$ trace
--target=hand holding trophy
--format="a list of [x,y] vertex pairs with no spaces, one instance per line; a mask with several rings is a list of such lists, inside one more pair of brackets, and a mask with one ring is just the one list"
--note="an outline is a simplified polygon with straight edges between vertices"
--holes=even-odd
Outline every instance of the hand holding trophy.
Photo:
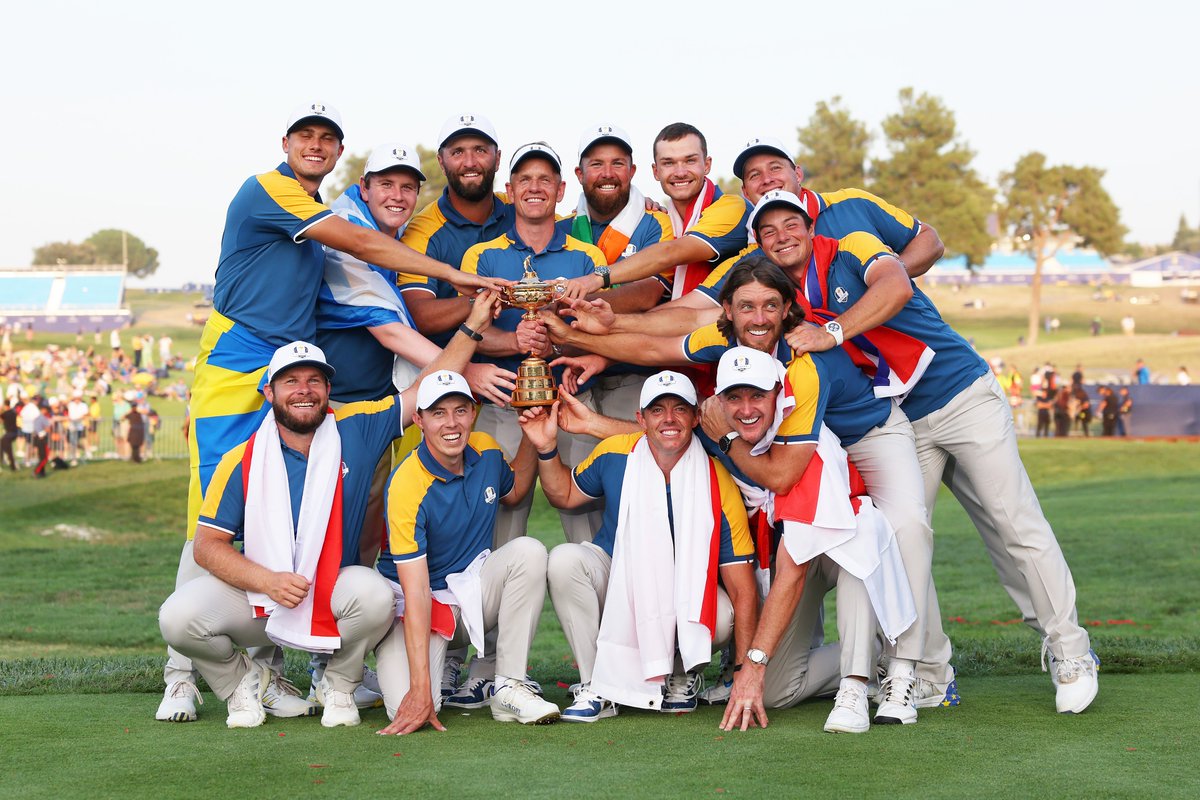
[[[524,275],[521,280],[500,290],[503,303],[513,307],[525,309],[524,319],[531,322],[538,319],[537,310],[555,302],[564,292],[563,283],[542,281],[531,265],[531,256],[524,260]],[[512,393],[511,405],[515,408],[526,408],[552,405],[557,398],[557,389],[552,371],[545,360],[531,353],[529,358],[524,359],[519,366],[516,387]]]

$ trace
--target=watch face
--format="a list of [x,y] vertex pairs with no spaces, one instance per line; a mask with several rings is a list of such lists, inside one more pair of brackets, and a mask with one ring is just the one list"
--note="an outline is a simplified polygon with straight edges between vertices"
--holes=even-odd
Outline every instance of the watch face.
[[839,323],[831,321],[826,324],[826,329],[832,332],[835,331],[840,331],[841,327]]
[[718,445],[720,450],[724,453],[728,453],[732,443],[732,439],[727,435],[722,437],[718,441]]

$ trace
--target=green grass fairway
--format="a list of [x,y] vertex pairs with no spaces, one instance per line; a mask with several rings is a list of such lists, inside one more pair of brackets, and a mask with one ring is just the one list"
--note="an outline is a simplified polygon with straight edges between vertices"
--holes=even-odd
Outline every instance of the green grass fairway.
[[768,730],[722,733],[717,727],[721,711],[708,707],[688,716],[630,713],[589,725],[520,726],[493,722],[488,711],[442,715],[449,731],[383,738],[373,735],[384,723],[382,710],[367,712],[361,727],[324,730],[316,719],[273,720],[254,730],[227,731],[219,703],[209,695],[201,721],[184,725],[154,722],[148,715],[151,698],[136,693],[83,698],[0,697],[6,767],[0,774],[0,796],[28,798],[256,797],[267,798],[388,796],[488,798],[639,797],[839,797],[1010,798],[1016,797],[1189,798],[1196,796],[1194,709],[1200,704],[1200,675],[1103,675],[1101,696],[1086,714],[1076,717],[1054,715],[1049,683],[1036,675],[971,680],[968,699],[958,708],[925,711],[915,726],[877,726],[865,735],[829,735],[820,730],[831,701],[815,701],[772,714]]
[[[461,796],[714,796],[793,797],[815,790],[873,797],[1194,797],[1200,794],[1193,763],[1200,744],[1193,720],[1200,703],[1200,553],[1196,533],[1195,488],[1200,483],[1200,443],[1072,439],[1023,441],[1026,463],[1077,580],[1079,612],[1103,661],[1099,700],[1080,718],[1053,714],[1053,687],[1038,665],[1039,639],[1019,621],[964,513],[944,491],[935,512],[935,576],[960,678],[961,708],[924,710],[917,726],[876,728],[864,736],[830,736],[821,731],[829,700],[773,713],[769,730],[721,735],[716,708],[677,718],[633,711],[589,726],[559,725],[534,729],[494,723],[487,713],[442,715],[450,731],[386,740],[372,735],[384,723],[382,711],[369,712],[360,728],[325,731],[316,719],[275,721],[253,731],[226,731],[224,705],[210,695],[197,724],[154,723],[163,656],[156,623],[157,607],[171,590],[182,534],[187,467],[182,461],[151,464],[99,463],[35,481],[24,473],[0,478],[0,692],[0,797],[159,797],[247,793],[265,797],[352,796],[398,790],[408,796],[454,793]],[[549,602],[530,657],[531,672],[560,704],[577,673]],[[552,546],[561,540],[556,517],[539,498],[531,531]],[[289,652],[286,672],[299,685],[307,688],[306,657]]]

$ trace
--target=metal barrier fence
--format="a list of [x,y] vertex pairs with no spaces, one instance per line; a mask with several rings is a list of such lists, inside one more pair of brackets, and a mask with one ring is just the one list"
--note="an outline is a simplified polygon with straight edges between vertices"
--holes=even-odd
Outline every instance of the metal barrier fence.
[[[116,423],[110,416],[97,420],[94,433],[90,428],[90,420],[84,420],[82,432],[76,432],[68,420],[56,419],[51,427],[49,456],[70,462],[130,459],[130,451],[125,438],[128,423]],[[183,427],[185,418],[181,416],[161,416],[153,433],[147,426],[145,443],[141,449],[142,459],[186,459],[189,455]],[[13,443],[17,459],[31,464],[35,456],[34,450],[22,435]]]

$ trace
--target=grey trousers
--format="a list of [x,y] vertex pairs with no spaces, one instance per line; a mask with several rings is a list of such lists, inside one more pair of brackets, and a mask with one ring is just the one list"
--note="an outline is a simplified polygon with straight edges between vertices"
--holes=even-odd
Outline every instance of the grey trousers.
[[[267,620],[254,618],[245,592],[211,575],[204,575],[189,582],[172,594],[159,610],[159,623],[163,638],[180,653],[189,659],[222,701],[231,695],[251,665],[238,648],[275,647],[265,632]],[[386,633],[394,616],[394,597],[385,579],[375,571],[361,566],[349,566],[340,570],[331,598],[332,611],[338,623],[341,647],[331,658],[324,674],[333,689],[352,693],[361,682],[364,657]]]

